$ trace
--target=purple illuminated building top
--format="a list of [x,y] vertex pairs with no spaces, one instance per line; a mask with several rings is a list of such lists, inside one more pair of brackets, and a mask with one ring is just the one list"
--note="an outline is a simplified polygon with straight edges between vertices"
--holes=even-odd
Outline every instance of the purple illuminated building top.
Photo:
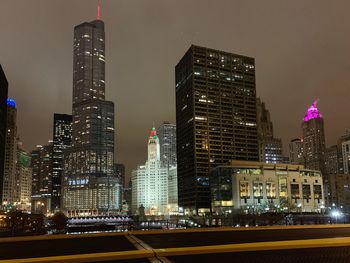
[[308,107],[307,113],[303,119],[306,123],[307,122],[313,119],[319,118],[323,118],[323,116],[322,114],[317,107],[318,100],[319,99],[315,100],[309,108]]

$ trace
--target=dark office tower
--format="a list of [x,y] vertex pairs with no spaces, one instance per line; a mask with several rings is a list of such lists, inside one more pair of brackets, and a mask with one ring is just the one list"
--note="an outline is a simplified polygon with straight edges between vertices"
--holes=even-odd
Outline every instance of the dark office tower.
[[177,151],[178,183],[179,210],[188,213],[202,214],[210,211],[211,201],[209,183],[209,170],[218,165],[227,163],[232,160],[246,160],[257,161],[259,157],[256,124],[256,99],[254,58],[247,57],[202,47],[192,45],[183,57],[176,67],[176,107]]
[[257,129],[259,148],[259,161],[266,163],[283,163],[282,148],[282,140],[279,138],[274,138],[273,125],[272,121],[270,117],[270,111],[266,108],[265,103],[260,100],[258,97],[256,101],[257,111]]
[[114,164],[114,170],[115,174],[119,179],[120,177],[121,184],[123,188],[125,185],[125,165],[123,164],[116,163],[118,164]]
[[322,113],[318,110],[317,105],[318,99],[312,103],[312,105],[308,109],[302,123],[303,139],[303,145],[305,160],[305,164],[306,168],[313,170],[318,170],[325,174],[324,157],[325,159],[325,141],[324,126],[323,117]]
[[7,108],[8,84],[8,83],[0,63],[0,206],[2,203],[3,191],[4,169],[5,152],[6,130]]
[[71,146],[72,132],[72,116],[65,114],[58,114],[54,113],[53,134],[53,144],[52,167],[52,179],[51,202],[51,210],[55,211],[59,210],[61,206],[61,186],[63,175],[63,153],[67,148]]
[[338,139],[337,143],[338,153],[338,168],[339,174],[350,174],[350,132],[348,131],[346,131],[346,133]]
[[15,100],[8,98],[7,101],[7,109],[6,134],[5,149],[4,168],[4,172],[2,194],[2,203],[4,206],[13,207],[16,201],[15,196],[16,171],[17,151],[17,123],[16,125],[17,117],[17,110]]
[[160,156],[161,160],[164,164],[165,165],[172,166],[176,166],[177,165],[176,156],[176,125],[168,122],[163,122],[158,129],[157,132],[159,138],[160,146]]
[[325,149],[325,173],[329,175],[330,174],[338,174],[339,170],[338,149],[337,144]]
[[112,210],[118,209],[119,205],[117,203],[120,198],[115,196],[120,187],[118,178],[114,176],[113,166],[114,162],[114,103],[105,100],[105,40],[104,23],[98,15],[97,20],[82,23],[74,28],[73,96],[72,115],[73,119],[72,128],[72,146],[64,152],[65,157],[63,200],[64,209],[71,215],[77,215],[81,212],[85,214],[108,213]]
[[[35,151],[34,149],[31,153],[32,182],[32,212],[39,212],[46,213],[51,210],[51,203],[52,181],[52,175],[53,171],[52,167],[53,163],[53,142],[49,141],[48,145],[37,145]],[[39,206],[40,208],[38,211],[36,207],[36,202],[44,203],[43,207]]]
[[303,147],[303,143],[301,139],[296,138],[296,139],[291,140],[289,144],[289,155],[290,163],[293,164],[300,164],[304,165],[304,159]]

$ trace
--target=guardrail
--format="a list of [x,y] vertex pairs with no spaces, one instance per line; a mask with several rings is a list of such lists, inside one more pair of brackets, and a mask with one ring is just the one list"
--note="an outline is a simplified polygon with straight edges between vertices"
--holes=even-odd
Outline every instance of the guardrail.
[[[40,262],[68,262],[90,262],[116,260],[121,260],[176,256],[203,254],[224,253],[229,253],[253,251],[272,250],[303,249],[329,247],[339,247],[350,246],[350,237],[342,238],[329,238],[317,239],[297,240],[283,241],[261,242],[221,245],[205,246],[183,247],[171,248],[132,250],[130,251],[110,252],[54,256],[19,259],[0,260],[0,263],[7,263],[22,262],[27,263]],[[105,233],[74,235],[59,235],[32,237],[0,238],[0,242],[32,241],[39,240],[61,239],[118,235],[131,236],[136,235],[193,232],[237,231],[286,229],[327,228],[339,228],[350,227],[350,225],[317,225],[313,226],[287,226],[279,227],[275,226],[269,227],[233,228],[215,228],[199,229],[155,231],[134,231],[119,233]]]

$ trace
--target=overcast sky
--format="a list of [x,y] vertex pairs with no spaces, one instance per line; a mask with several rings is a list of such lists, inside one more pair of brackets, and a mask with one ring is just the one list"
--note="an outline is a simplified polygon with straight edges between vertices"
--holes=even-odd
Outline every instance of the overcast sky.
[[[273,120],[276,136],[283,138],[284,146],[288,150],[288,141],[301,135],[301,122],[307,108],[315,98],[320,98],[319,107],[324,114],[327,147],[334,144],[350,125],[349,109],[350,91],[350,1],[346,0],[263,0],[210,0],[102,0],[102,18],[105,22],[106,38],[106,99],[114,101],[116,108],[116,161],[125,163],[128,173],[139,164],[144,163],[147,152],[147,135],[154,121],[157,127],[162,121],[175,121],[175,100],[174,67],[192,43],[198,45],[254,57],[256,65],[257,94],[265,101]],[[0,60],[9,81],[9,95],[18,102],[18,132],[27,150],[31,150],[38,144],[45,144],[52,136],[53,113],[71,113],[73,46],[73,29],[75,25],[96,19],[97,0],[0,0]]]

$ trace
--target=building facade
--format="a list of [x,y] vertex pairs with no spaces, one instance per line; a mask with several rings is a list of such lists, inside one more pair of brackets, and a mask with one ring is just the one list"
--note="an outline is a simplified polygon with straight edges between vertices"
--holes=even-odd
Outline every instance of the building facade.
[[6,128],[7,122],[7,107],[8,87],[8,83],[4,72],[0,63],[0,205],[4,204],[3,203],[3,186],[4,176],[5,154],[5,146],[7,130]]
[[54,113],[53,132],[53,142],[52,165],[52,176],[51,199],[51,207],[52,211],[59,211],[61,207],[61,186],[63,177],[64,161],[64,151],[71,146],[72,134],[72,116],[67,114],[60,114]]
[[105,39],[104,22],[99,18],[91,22],[82,23],[74,28],[73,95],[72,115],[73,120],[72,127],[72,146],[65,151],[64,155],[63,202],[64,210],[68,213],[85,215],[90,213],[107,214],[118,211],[121,206],[120,199],[120,180],[114,173],[114,103],[105,100]]
[[211,168],[228,162],[233,159],[258,161],[259,157],[257,137],[256,114],[255,64],[253,58],[192,45],[177,65],[175,69],[176,91],[176,122],[178,185],[179,208],[186,213],[199,214],[209,213],[211,205],[210,201],[209,172]]
[[291,140],[289,144],[289,155],[290,163],[293,164],[300,164],[304,165],[304,160],[303,147],[303,143],[301,139],[297,138],[292,140]]
[[31,212],[31,205],[32,183],[32,177],[31,160],[31,156],[27,152],[23,150],[22,142],[18,140],[17,147],[17,151],[16,174],[16,195],[17,203],[16,207],[23,211]]
[[259,97],[256,101],[257,113],[257,129],[259,148],[259,158],[260,162],[271,163],[283,163],[283,158],[282,151],[283,153],[282,144],[282,139],[274,137],[273,126],[269,111],[266,107],[264,101],[263,103]]
[[325,149],[325,175],[336,174],[339,172],[339,162],[338,157],[339,155],[338,150],[339,152],[337,144]]
[[333,174],[333,175],[329,177],[329,200],[328,204],[329,208],[337,208],[343,211],[344,212],[349,213],[350,211],[350,174]]
[[114,164],[114,169],[115,175],[119,178],[120,178],[122,188],[123,187],[125,186],[125,165],[120,163],[116,163],[118,164]]
[[176,125],[168,122],[163,122],[159,127],[157,130],[158,138],[159,136],[160,148],[160,158],[162,162],[166,165],[172,166],[176,166],[177,165],[176,148]]
[[7,128],[5,145],[4,172],[2,194],[2,205],[6,208],[10,208],[14,206],[17,201],[16,196],[16,173],[17,151],[17,112],[16,103],[13,99],[7,98],[7,115],[6,130]]
[[303,141],[303,147],[305,159],[305,168],[313,170],[318,170],[325,174],[325,168],[324,164],[325,158],[325,149],[326,151],[325,142],[324,123],[322,114],[317,107],[318,99],[312,103],[312,104],[308,109],[302,123]]
[[319,171],[307,170],[301,165],[271,164],[256,162],[236,161],[232,161],[230,165],[217,167],[212,170],[211,175],[211,189],[213,213],[218,214],[225,214],[238,212],[251,213],[259,213],[269,211],[276,211],[281,210],[295,212],[320,212],[324,207],[324,201],[322,177]]
[[145,209],[145,215],[161,215],[167,213],[168,197],[168,168],[160,161],[160,148],[159,139],[155,128],[152,128],[148,141],[148,157],[145,165],[140,165],[137,169],[132,171],[132,212],[136,214],[141,204]]
[[350,132],[348,132],[340,138],[338,142],[339,156],[339,173],[348,174],[350,173]]
[[34,149],[31,153],[32,183],[32,213],[41,213],[45,214],[51,211],[51,198],[52,186],[53,164],[53,142],[49,141],[47,145],[37,145],[35,151]]

